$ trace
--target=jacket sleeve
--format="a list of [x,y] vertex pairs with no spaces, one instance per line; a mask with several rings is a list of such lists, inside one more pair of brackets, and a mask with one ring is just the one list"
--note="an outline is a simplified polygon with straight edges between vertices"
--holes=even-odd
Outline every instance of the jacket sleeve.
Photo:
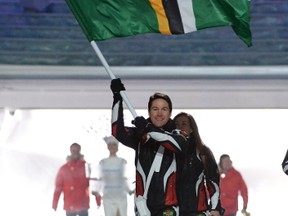
[[240,174],[240,193],[242,197],[243,201],[243,208],[245,208],[246,210],[248,203],[248,189],[246,184],[242,176]]
[[220,200],[220,177],[219,170],[217,164],[217,163],[211,150],[206,146],[205,145],[206,153],[206,157],[203,158],[201,157],[202,160],[205,160],[204,164],[204,170],[206,183],[208,192],[210,199],[210,210],[218,210],[220,213],[223,209]]
[[58,205],[58,203],[60,196],[63,191],[63,180],[62,176],[63,168],[60,168],[56,176],[55,183],[55,188],[53,198],[52,204],[52,208],[56,210]]
[[282,165],[283,172],[287,175],[288,175],[288,151],[287,149],[286,154],[283,160]]
[[112,108],[112,117],[111,121],[112,125],[112,135],[120,142],[128,147],[130,147],[134,149],[137,149],[137,147],[139,139],[137,136],[136,129],[135,127],[126,127],[124,126],[123,107],[123,100],[120,94],[114,94],[114,98]]
[[[133,127],[124,127],[123,108],[123,100],[121,96],[122,95],[114,94],[114,98],[112,108],[112,135],[120,142],[125,145],[134,149],[137,149],[137,146],[140,141],[139,132],[137,132],[137,128]],[[145,140],[149,140],[151,138],[158,142],[166,148],[176,153],[185,151],[188,147],[188,141],[181,131],[177,130],[171,131],[173,132],[168,132],[158,128],[152,127],[151,131],[148,132],[141,137],[141,141]]]
[[126,169],[127,162],[123,157],[122,159],[122,165],[123,173],[124,183],[124,187],[125,191],[129,194],[131,193],[131,190],[128,182],[128,178],[125,176],[127,176]]
[[155,140],[160,143],[163,147],[175,153],[182,153],[187,151],[188,147],[188,140],[182,132],[183,131],[177,130],[173,130],[171,133],[163,130],[161,131],[160,132],[158,128],[157,130],[153,131],[147,133],[147,139],[151,138]]
[[95,194],[96,191],[97,194],[101,194],[99,193],[103,192],[103,185],[104,187],[103,178],[103,159],[99,161],[98,168],[98,173],[97,180],[93,182],[92,190]]

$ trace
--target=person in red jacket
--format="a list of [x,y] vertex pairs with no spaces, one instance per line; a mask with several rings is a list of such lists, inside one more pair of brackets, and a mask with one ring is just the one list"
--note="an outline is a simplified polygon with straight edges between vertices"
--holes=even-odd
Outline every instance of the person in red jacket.
[[238,198],[239,194],[242,197],[243,201],[243,207],[241,212],[246,216],[247,216],[251,215],[246,211],[248,203],[248,191],[247,186],[242,176],[239,171],[238,171],[232,166],[232,162],[229,155],[225,154],[224,154],[220,156],[219,164],[220,174],[220,198],[222,206],[225,210],[224,216],[236,216],[238,209]]
[[85,161],[81,152],[81,147],[78,143],[73,143],[70,147],[71,154],[67,157],[67,162],[61,166],[57,174],[55,182],[55,188],[52,205],[52,207],[56,212],[59,199],[62,191],[64,195],[64,209],[66,212],[66,216],[88,216],[89,202],[89,178],[86,177],[85,168]]

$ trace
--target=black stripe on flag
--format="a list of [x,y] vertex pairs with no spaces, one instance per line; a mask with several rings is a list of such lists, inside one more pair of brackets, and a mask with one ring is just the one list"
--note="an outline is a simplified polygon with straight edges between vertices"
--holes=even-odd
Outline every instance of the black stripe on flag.
[[182,34],[184,33],[184,29],[182,23],[181,17],[178,5],[177,0],[162,0],[162,3],[169,23],[169,27],[172,34]]

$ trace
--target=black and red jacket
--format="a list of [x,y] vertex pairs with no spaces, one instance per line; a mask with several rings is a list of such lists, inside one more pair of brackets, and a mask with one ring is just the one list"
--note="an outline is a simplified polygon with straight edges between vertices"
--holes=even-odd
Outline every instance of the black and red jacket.
[[186,151],[188,144],[187,139],[182,135],[180,131],[175,129],[175,126],[171,118],[163,128],[157,128],[153,131],[139,135],[139,130],[135,127],[125,127],[123,117],[123,106],[121,97],[114,97],[114,100],[112,110],[112,133],[117,139],[120,142],[126,146],[135,149],[136,181],[136,196],[143,195],[145,189],[146,179],[148,175],[155,157],[160,145],[164,146],[162,161],[159,168],[159,172],[154,172],[149,187],[147,197],[147,205],[151,213],[163,210],[168,206],[178,206],[178,201],[176,191],[176,154]]
[[206,155],[206,162],[208,168],[204,169],[204,165],[199,153],[196,148],[195,144],[192,139],[188,139],[190,144],[187,152],[183,155],[177,156],[178,178],[179,179],[177,191],[179,200],[180,216],[184,216],[198,214],[209,211],[214,210],[218,210],[221,214],[223,211],[220,200],[220,189],[219,185],[220,177],[218,167],[213,155],[211,151],[207,146],[203,146],[207,149],[206,152],[211,152],[211,153]]

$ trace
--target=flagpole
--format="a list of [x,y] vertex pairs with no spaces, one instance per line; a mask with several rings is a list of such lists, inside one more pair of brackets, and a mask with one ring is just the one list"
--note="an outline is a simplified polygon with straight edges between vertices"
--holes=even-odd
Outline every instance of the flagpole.
[[[115,79],[116,78],[112,71],[111,70],[107,62],[95,41],[93,40],[90,42],[94,50],[102,63],[111,79]],[[127,96],[125,91],[120,91],[120,95],[121,95],[124,101],[131,113],[134,118],[137,117],[137,114],[135,110],[131,104]]]

